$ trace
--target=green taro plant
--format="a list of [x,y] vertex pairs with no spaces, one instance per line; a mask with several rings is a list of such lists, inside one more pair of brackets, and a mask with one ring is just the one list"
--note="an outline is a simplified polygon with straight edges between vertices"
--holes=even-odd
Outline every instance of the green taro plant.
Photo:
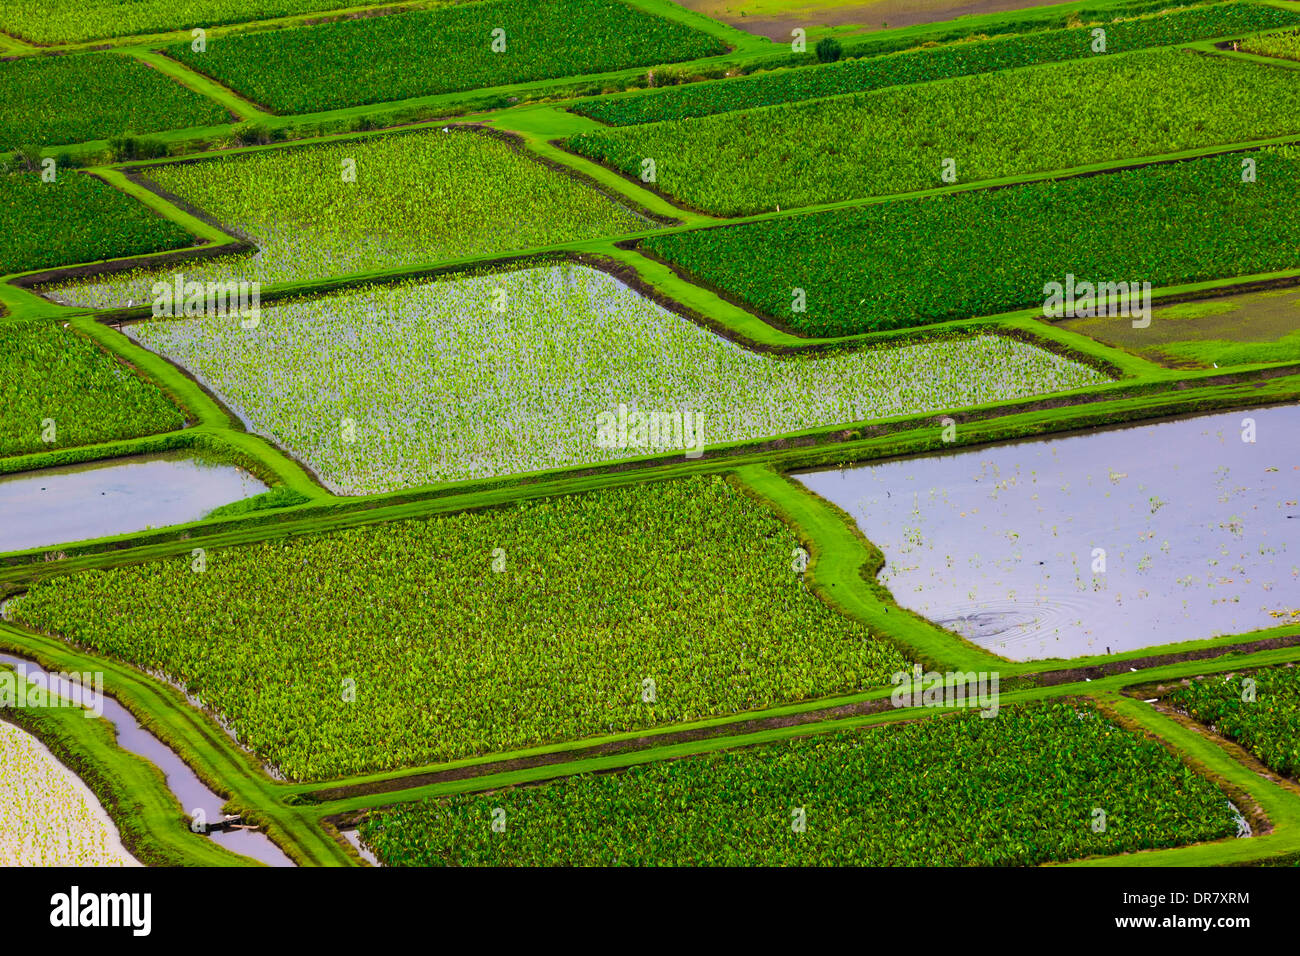
[[[735,79],[693,84],[668,90],[581,101],[571,107],[573,111],[616,126],[675,120],[872,90],[880,88],[1097,56],[1093,51],[1092,27],[1073,28],[965,41],[904,51],[888,55],[846,60],[831,65],[767,71]],[[1173,11],[1106,24],[1106,55],[1174,43],[1254,31],[1300,23],[1300,13],[1250,3],[1236,2]]]
[[[805,335],[836,336],[1042,307],[1046,282],[1064,282],[1067,272],[1092,281],[1138,281],[1158,287],[1295,268],[1300,259],[1300,214],[1288,199],[1300,180],[1300,155],[1291,147],[1249,153],[1257,168],[1257,182],[1243,182],[1243,155],[1229,154],[1108,174],[862,206],[643,239],[640,247],[760,313]],[[807,291],[804,311],[793,311],[792,288]]]
[[0,62],[0,152],[34,142],[46,147],[108,139],[129,130],[142,133],[227,123],[231,115],[223,108],[130,56],[109,52],[62,56],[33,56]]
[[17,621],[146,669],[162,671],[223,718],[244,745],[294,779],[317,779],[411,766],[723,714],[882,684],[908,665],[898,652],[816,598],[791,564],[799,541],[770,511],[718,476],[627,487],[210,551],[204,573],[193,572],[188,554],[170,560],[48,578],[9,605]]
[[133,198],[88,175],[55,167],[55,182],[46,182],[40,174],[23,172],[0,174],[0,219],[6,227],[0,231],[0,275],[32,271],[105,259],[165,251],[186,246],[194,241],[188,232],[178,225],[159,216]]
[[1210,725],[1219,733],[1241,744],[1272,770],[1292,778],[1300,777],[1300,670],[1290,666],[1263,669],[1248,673],[1196,679],[1177,689],[1168,697],[1169,702],[1203,723]]
[[0,321],[0,408],[5,409],[0,421],[0,455],[8,456],[136,437],[179,429],[185,425],[184,415],[155,385],[139,377],[129,366],[74,330],[50,321]]
[[147,301],[154,282],[171,282],[176,271],[193,281],[285,283],[507,251],[654,229],[655,224],[582,181],[540,163],[506,139],[464,128],[453,128],[361,137],[331,143],[280,148],[192,162],[148,167],[145,179],[202,209],[257,244],[255,254],[221,257],[170,268],[134,271],[71,281],[42,289],[58,302],[103,308]]
[[201,53],[182,43],[167,49],[168,54],[217,79],[254,101],[280,113],[302,113],[696,59],[723,53],[726,46],[704,33],[612,0],[488,0],[316,25],[215,39]]
[[1300,132],[1300,72],[1185,50],[1164,50],[1050,65],[1039,69],[961,77],[939,83],[894,87],[869,93],[577,134],[566,141],[570,149],[630,175],[639,175],[645,157],[656,160],[656,187],[685,205],[719,215],[734,216],[887,195],[1191,149]]
[[[1088,702],[1066,700],[1002,709],[992,720],[972,712],[649,763],[611,774],[586,774],[540,785],[405,804],[368,815],[361,825],[360,837],[387,865],[430,865],[983,866],[1030,865],[1224,838],[1236,833],[1235,812],[1224,794],[1156,742],[1118,727]],[[1103,828],[1096,827],[1098,809],[1106,815]]]

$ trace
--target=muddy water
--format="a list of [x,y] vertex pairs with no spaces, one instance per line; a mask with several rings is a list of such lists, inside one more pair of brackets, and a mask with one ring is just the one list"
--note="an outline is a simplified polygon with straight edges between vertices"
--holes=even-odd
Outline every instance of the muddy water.
[[24,550],[196,521],[218,506],[266,492],[267,486],[240,467],[203,463],[183,452],[118,459],[26,473],[0,478],[0,552]]
[[[119,746],[152,762],[164,773],[168,787],[177,798],[185,812],[192,816],[200,808],[209,824],[222,821],[225,817],[221,809],[226,801],[207,787],[177,754],[141,725],[129,711],[111,697],[102,696],[103,717],[115,726]],[[207,836],[232,852],[258,860],[268,865],[287,867],[295,865],[265,834],[255,830],[234,829],[227,831],[211,831]],[[51,685],[49,674],[33,662],[0,652],[0,664],[7,664],[62,696],[75,699],[75,694],[67,690],[59,691],[67,686],[56,677]]]
[[[1044,441],[1021,442],[949,454],[797,476],[808,488],[845,509],[887,559],[880,578],[899,604],[1014,661],[1099,654],[1238,633],[1293,622],[1300,610],[1300,405],[1207,416]],[[1254,420],[1255,442],[1243,442],[1243,420]]]

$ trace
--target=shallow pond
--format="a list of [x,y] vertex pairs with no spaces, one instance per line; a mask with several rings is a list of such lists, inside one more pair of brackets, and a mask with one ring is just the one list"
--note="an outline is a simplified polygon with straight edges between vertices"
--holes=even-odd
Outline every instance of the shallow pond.
[[267,486],[245,470],[234,465],[204,463],[188,454],[180,452],[91,463],[0,477],[0,552],[24,550],[197,521],[216,507],[266,492]]
[[[1213,415],[1048,440],[1026,441],[947,454],[795,476],[808,488],[847,511],[886,557],[880,578],[899,604],[1013,661],[1091,655],[1246,632],[1298,620],[1300,603],[1300,406],[1285,406]],[[1243,421],[1254,420],[1255,442],[1243,441]]]

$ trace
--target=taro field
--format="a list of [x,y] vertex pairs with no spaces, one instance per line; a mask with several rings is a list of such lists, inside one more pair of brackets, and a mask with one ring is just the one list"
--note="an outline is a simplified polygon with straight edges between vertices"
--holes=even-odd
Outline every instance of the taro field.
[[[1281,0],[904,3],[893,0],[395,0],[188,0],[66,5],[0,0],[0,869],[139,865],[193,901],[233,898],[209,873],[244,866],[254,898],[297,901],[289,867],[392,867],[389,883],[359,878],[357,906],[431,898],[412,868],[891,867],[872,887],[889,912],[931,926],[934,894],[1081,934],[1138,915],[1178,929],[1263,923],[1300,863],[1300,690],[1300,5]],[[1149,866],[1175,874],[1153,895],[1120,869]],[[36,910],[71,887],[28,880],[0,893],[41,891]],[[43,668],[63,681],[60,698],[12,669]],[[960,879],[963,867],[1001,867],[998,880]],[[1218,874],[1261,883],[1248,901]],[[1180,910],[1180,891],[1224,892]]]

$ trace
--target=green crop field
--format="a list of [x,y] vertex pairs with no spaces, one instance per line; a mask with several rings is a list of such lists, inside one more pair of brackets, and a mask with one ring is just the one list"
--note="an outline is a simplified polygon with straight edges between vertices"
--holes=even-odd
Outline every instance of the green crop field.
[[[1097,384],[1107,377],[1083,365],[1005,337],[951,338],[914,345],[799,356],[759,356],[660,308],[606,274],[583,267],[565,267],[359,290],[267,309],[254,330],[223,317],[143,323],[131,331],[142,344],[193,371],[257,428],[309,464],[333,489],[348,493],[370,493],[445,481],[492,477],[747,440],[892,414],[1019,398]],[[620,405],[651,415],[678,416],[687,431],[678,439],[664,430],[660,446],[648,430],[639,445],[631,438],[616,449],[600,439],[600,415],[617,413]]]
[[[83,173],[55,168],[56,181],[46,183],[39,174],[27,173],[0,173],[0,212],[6,227],[0,234],[0,275],[168,250],[189,245],[193,240],[187,231],[173,222],[152,213],[134,199]],[[70,230],[69,223],[86,224]]]
[[1202,723],[1212,726],[1218,733],[1241,744],[1271,769],[1291,778],[1300,777],[1300,674],[1293,665],[1219,677],[1194,680],[1170,694],[1169,702]]
[[655,186],[687,205],[721,215],[734,216],[943,186],[946,160],[958,183],[1066,168],[1125,157],[1170,153],[1200,147],[1300,132],[1300,73],[1179,50],[1147,52],[1030,70],[965,77],[939,84],[897,87],[866,94],[579,134],[567,146],[633,176],[641,175],[645,158],[655,160]]
[[[1045,282],[1063,281],[1067,272],[1096,281],[1141,281],[1169,285],[1287,268],[1296,262],[1300,239],[1300,218],[1285,199],[1300,181],[1300,157],[1292,148],[1253,153],[1259,173],[1255,183],[1242,183],[1242,157],[1231,155],[1142,168],[1108,176],[1057,180],[992,191],[973,191],[890,204],[871,205],[651,238],[642,247],[734,298],[806,335],[839,335],[1004,312],[1043,304]],[[806,290],[806,311],[793,311],[795,288]]]
[[197,24],[212,26],[258,17],[265,18],[336,9],[352,5],[346,0],[129,0],[85,0],[74,5],[51,3],[44,0],[0,0],[0,30],[40,43],[80,41],[191,28]]
[[213,125],[231,121],[229,112],[134,59],[105,52],[77,56],[32,58],[0,62],[0,151],[33,145],[51,146],[103,139],[129,132],[147,133],[179,127]]
[[1241,47],[1248,52],[1294,60],[1300,60],[1300,32],[1294,31],[1270,34],[1249,39]]
[[[664,88],[642,94],[582,101],[573,107],[575,112],[617,126],[676,120],[873,90],[879,88],[1096,56],[1092,27],[1075,28],[967,41],[900,52],[890,55],[846,60],[822,66],[764,72],[748,77]],[[1106,25],[1105,53],[1112,54],[1185,41],[1251,32],[1300,23],[1300,14],[1275,8],[1237,2],[1179,10]]]
[[153,385],[139,378],[122,362],[76,332],[46,323],[12,321],[0,323],[0,405],[5,411],[0,423],[0,455],[24,454],[52,447],[68,447],[175,430],[185,425],[182,413]]
[[[152,166],[145,173],[147,180],[206,211],[225,226],[254,239],[259,249],[252,256],[222,257],[185,266],[184,275],[192,281],[249,281],[283,283],[352,272],[394,268],[462,256],[497,253],[655,228],[646,218],[568,174],[547,167],[503,140],[459,128],[449,132],[432,131],[356,139],[302,148],[278,149],[187,164]],[[171,279],[171,269],[131,272],[61,284],[50,291],[60,300],[99,308],[144,301],[155,281]]]
[[[540,787],[401,806],[366,819],[361,836],[389,865],[626,865],[630,863],[726,866],[791,865],[1024,865],[1220,838],[1235,833],[1234,816],[1226,796],[1160,747],[1116,726],[1087,704],[1064,702],[1001,713],[993,720],[972,714],[657,763],[612,775],[587,775]],[[1093,808],[1106,809],[1106,831],[1093,832]],[[493,831],[492,810],[504,809],[505,831]],[[802,808],[806,830],[796,831],[792,822]]]
[[[1292,0],[617,0],[0,0],[0,729],[13,724],[0,789],[0,863],[136,863],[156,869],[105,881],[0,866],[0,898],[13,912],[186,946],[195,929],[175,900],[202,900],[216,946],[243,936],[310,946],[310,902],[268,869],[238,886],[282,906],[244,906],[215,867],[393,867],[407,870],[350,889],[358,912],[393,913],[431,892],[418,867],[899,867],[871,885],[868,918],[948,932],[937,899],[1040,942],[1147,926],[1208,932],[1217,945],[1284,920],[1300,849],[1296,733],[1300,566],[1300,2]],[[342,946],[364,921],[335,921],[327,943]],[[1000,866],[994,881],[962,874],[963,866]],[[1163,867],[1159,881],[1110,870]],[[799,896],[777,908],[803,925]]]
[[[724,52],[723,44],[704,34],[612,0],[489,0],[477,3],[347,21],[289,31],[276,31],[214,41],[201,53],[184,44],[167,48],[171,55],[277,113],[305,113],[445,93],[694,59]],[[367,65],[363,72],[355,68],[361,59]]]
[[[663,483],[524,504],[500,510],[359,529],[211,554],[204,574],[194,574],[187,559],[56,578],[10,606],[19,620],[144,667],[162,669],[226,718],[243,743],[292,778],[318,779],[655,725],[880,684],[907,665],[900,655],[821,603],[791,566],[797,539],[772,515],[719,478]],[[366,612],[339,596],[366,593],[376,602]],[[642,703],[646,680],[655,681],[655,703]]]

